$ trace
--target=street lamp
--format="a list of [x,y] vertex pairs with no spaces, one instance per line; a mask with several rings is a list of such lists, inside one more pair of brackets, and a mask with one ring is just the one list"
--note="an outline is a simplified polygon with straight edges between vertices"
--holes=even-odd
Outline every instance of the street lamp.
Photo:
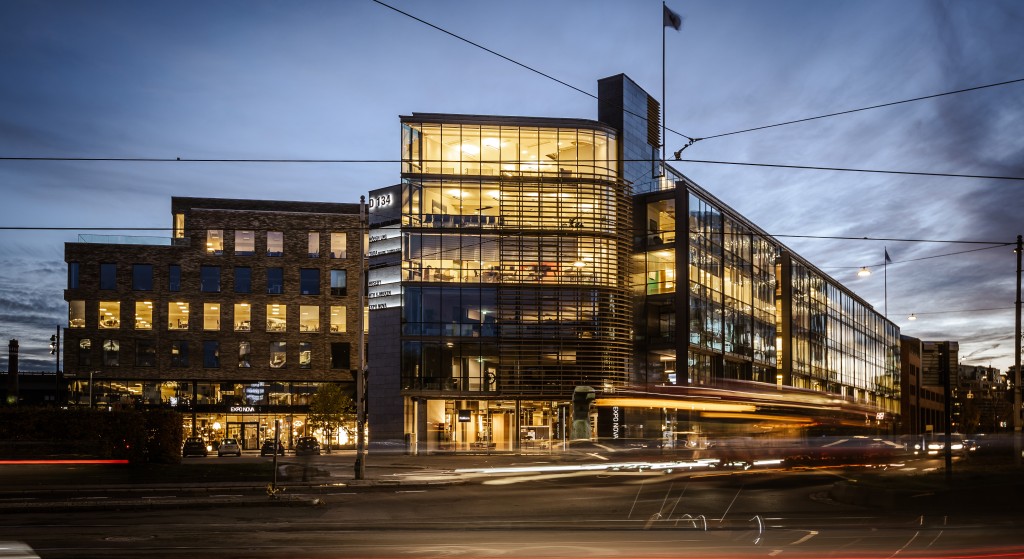
[[60,406],[60,338],[61,329],[59,325],[56,330],[56,334],[50,337],[50,353],[56,357],[55,374],[55,397],[54,402],[56,408]]
[[866,267],[861,267],[857,274],[859,278],[860,277],[865,277],[871,275],[871,272],[869,268],[865,266]]

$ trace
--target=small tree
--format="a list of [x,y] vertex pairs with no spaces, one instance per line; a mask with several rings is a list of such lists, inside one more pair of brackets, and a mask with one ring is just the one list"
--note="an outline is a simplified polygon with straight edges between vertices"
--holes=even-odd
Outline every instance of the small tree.
[[331,442],[337,429],[342,428],[353,420],[354,414],[354,404],[349,396],[343,392],[338,384],[326,383],[321,383],[316,392],[311,398],[307,420],[307,424],[324,431],[326,438],[327,452],[330,452]]

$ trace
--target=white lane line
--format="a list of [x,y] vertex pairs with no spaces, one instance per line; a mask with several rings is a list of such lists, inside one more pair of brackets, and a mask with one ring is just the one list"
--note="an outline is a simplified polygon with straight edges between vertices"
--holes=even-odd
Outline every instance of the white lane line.
[[790,545],[798,545],[802,543],[807,541],[820,533],[817,531],[810,530],[806,535],[799,539],[791,543]]

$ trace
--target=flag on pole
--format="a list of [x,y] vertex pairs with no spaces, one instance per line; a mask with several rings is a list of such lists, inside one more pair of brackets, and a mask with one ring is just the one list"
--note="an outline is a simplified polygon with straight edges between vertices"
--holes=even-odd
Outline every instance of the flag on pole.
[[671,27],[679,32],[682,22],[682,17],[668,8],[664,3],[663,5],[663,23],[664,27]]
[[887,249],[884,249],[884,260],[885,264],[893,263],[887,251]]

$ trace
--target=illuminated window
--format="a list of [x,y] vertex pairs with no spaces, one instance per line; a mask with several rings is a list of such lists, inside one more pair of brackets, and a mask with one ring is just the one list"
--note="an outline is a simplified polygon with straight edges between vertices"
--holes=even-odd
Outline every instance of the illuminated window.
[[180,213],[175,213],[173,217],[173,237],[177,239],[178,238],[184,238],[185,218],[184,214]]
[[99,301],[98,327],[101,329],[116,329],[120,327],[120,302],[114,301]]
[[251,331],[251,306],[247,303],[236,303],[234,306],[234,331],[239,332],[247,332]]
[[118,340],[112,339],[105,339],[102,346],[103,354],[103,365],[107,367],[115,367],[119,366],[119,357],[120,345]]
[[189,326],[189,303],[185,302],[168,302],[168,330],[188,330]]
[[342,259],[347,258],[347,235],[343,232],[332,232],[330,235],[330,254],[332,259]]
[[203,329],[207,331],[215,331],[220,329],[220,305],[216,303],[204,303],[203,312]]
[[235,230],[235,239],[234,254],[238,256],[251,256],[255,255],[255,231],[249,230]]
[[299,342],[299,369],[310,369],[312,360],[312,342]]
[[150,301],[141,301],[135,303],[135,329],[140,330],[149,330],[153,328],[153,303]]
[[267,304],[266,309],[267,320],[266,329],[269,332],[281,332],[286,331],[286,313],[287,305],[279,304]]
[[313,305],[300,305],[300,332],[318,333],[320,330],[319,306]]
[[330,333],[343,333],[347,331],[346,316],[346,306],[332,305],[330,308]]
[[92,347],[90,339],[82,339],[79,341],[78,358],[78,364],[80,368],[88,367],[91,366],[92,360],[91,358],[92,354]]
[[207,230],[207,235],[206,250],[207,254],[216,255],[222,255],[223,251],[224,237],[223,230],[217,229]]
[[318,258],[320,255],[320,233],[316,231],[310,231],[308,235],[308,256],[311,258]]
[[69,328],[85,328],[85,300],[74,300],[69,302]]
[[268,231],[267,234],[267,256],[283,256],[283,232]]

